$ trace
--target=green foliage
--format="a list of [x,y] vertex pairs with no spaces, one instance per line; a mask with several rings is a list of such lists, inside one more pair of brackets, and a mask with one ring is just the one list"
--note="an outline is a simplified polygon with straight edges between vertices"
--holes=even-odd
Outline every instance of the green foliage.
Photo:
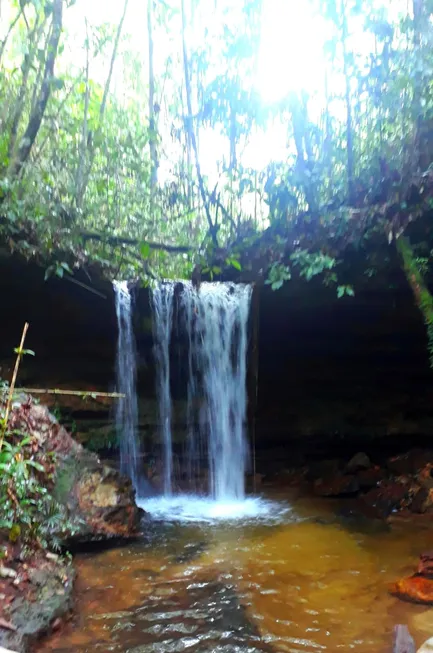
[[[183,30],[190,59],[185,63],[179,37],[180,2],[153,3],[153,39],[160,63],[151,71],[142,50],[121,23],[74,21],[68,7],[74,3],[64,2],[62,35],[56,52],[50,51],[56,3],[22,3],[10,2],[10,33],[0,47],[0,92],[2,99],[0,146],[0,241],[29,258],[35,256],[47,262],[46,278],[66,276],[90,262],[109,277],[188,277],[198,261],[211,277],[218,276],[225,265],[241,271],[244,253],[268,228],[267,259],[271,287],[280,288],[295,268],[306,281],[321,274],[326,283],[337,283],[335,249],[326,247],[326,240],[359,246],[375,229],[356,212],[392,201],[403,211],[410,211],[399,191],[418,173],[428,169],[433,159],[432,119],[433,31],[428,5],[422,2],[419,16],[410,5],[398,13],[371,0],[339,2],[335,0],[305,0],[313,18],[321,16],[324,75],[316,90],[304,87],[310,80],[287,85],[293,66],[282,66],[277,85],[289,91],[274,101],[265,101],[257,82],[266,7],[260,0],[219,1],[210,13],[207,0],[192,3]],[[35,124],[49,56],[55,54],[54,75],[48,79],[49,97],[25,161],[20,161],[24,134]],[[186,115],[184,79],[191,85],[192,115]],[[288,146],[278,156],[270,151],[274,134]],[[148,75],[154,80],[153,107],[148,107]],[[305,51],[299,51],[299,67],[308,59],[308,37],[305,33]],[[285,256],[280,256],[279,237],[286,238]],[[267,152],[269,142],[269,155],[250,157],[247,153]],[[196,158],[192,145],[192,133],[198,145]],[[350,295],[342,284],[336,294]],[[156,184],[151,173],[158,168]]]
[[419,267],[419,258],[415,255],[412,247],[408,239],[404,237],[400,237],[397,242],[397,247],[402,259],[404,271],[414,294],[415,299],[420,310],[423,316],[426,327],[428,342],[428,348],[430,356],[430,363],[433,368],[433,298],[424,280],[422,268]]
[[346,295],[349,296],[353,297],[355,293],[353,287],[349,285],[339,285],[337,288],[337,294],[338,298],[341,298]]
[[307,282],[315,276],[319,275],[326,271],[333,269],[336,264],[336,260],[332,257],[321,252],[311,253],[306,250],[299,250],[291,255],[291,262],[299,268],[301,276],[306,278]]
[[280,263],[273,263],[269,269],[268,276],[264,284],[271,285],[272,290],[277,290],[281,288],[285,282],[291,280],[291,272],[289,267]]
[[59,548],[59,536],[67,530],[73,530],[64,508],[54,500],[49,491],[54,460],[53,456],[47,455],[37,460],[34,451],[34,440],[16,432],[8,432],[0,454],[0,530],[8,532],[10,541],[20,540],[27,546],[39,546],[43,548]]

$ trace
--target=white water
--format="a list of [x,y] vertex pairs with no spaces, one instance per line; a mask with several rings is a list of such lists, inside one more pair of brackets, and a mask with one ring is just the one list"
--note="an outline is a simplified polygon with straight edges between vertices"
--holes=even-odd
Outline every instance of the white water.
[[[191,487],[202,462],[203,454],[207,451],[209,472],[209,491],[212,498],[224,502],[240,501],[245,497],[244,483],[248,454],[247,443],[245,439],[247,331],[252,286],[221,283],[203,283],[198,291],[189,282],[182,282],[182,290],[178,296],[182,328],[186,330],[188,349],[187,424],[187,469]],[[171,495],[173,486],[173,459],[171,425],[170,368],[170,347],[173,313],[174,283],[165,283],[153,289],[152,300],[161,437],[164,463],[164,491],[167,496]]]
[[192,455],[201,450],[203,440],[207,441],[209,467],[210,495],[220,501],[230,501],[244,499],[244,481],[248,456],[248,450],[245,434],[246,404],[247,400],[246,385],[247,330],[252,287],[248,285],[240,285],[221,283],[202,283],[198,292],[190,284],[186,284],[180,300],[185,307],[185,314],[189,320],[186,325],[194,364],[190,364],[190,377],[188,399],[188,415],[194,417],[194,411],[191,406],[198,392],[202,394],[202,404],[199,415],[199,430],[194,429],[194,425],[189,424],[190,450]]
[[152,294],[153,327],[155,344],[154,348],[156,364],[157,384],[157,392],[159,407],[159,417],[161,441],[163,445],[164,465],[164,492],[167,496],[172,494],[173,457],[172,448],[171,417],[172,413],[170,390],[170,374],[169,353],[172,327],[174,283],[165,283],[154,288]]
[[136,386],[136,359],[135,342],[132,325],[132,305],[131,296],[126,282],[120,282],[114,281],[114,285],[116,312],[118,327],[118,335],[116,369],[116,391],[125,395],[123,399],[118,400],[116,408],[116,429],[118,434],[120,446],[120,462],[121,472],[130,477],[138,497],[144,494],[145,481],[140,469],[140,448],[137,430],[138,424],[138,412]]
[[260,498],[246,498],[236,501],[216,501],[209,498],[205,498],[189,495],[176,495],[178,496],[152,498],[138,503],[152,518],[165,521],[186,522],[204,522],[208,523],[221,522],[236,522],[253,519],[260,520],[274,520],[287,519],[287,515],[293,511],[287,503],[281,503]]

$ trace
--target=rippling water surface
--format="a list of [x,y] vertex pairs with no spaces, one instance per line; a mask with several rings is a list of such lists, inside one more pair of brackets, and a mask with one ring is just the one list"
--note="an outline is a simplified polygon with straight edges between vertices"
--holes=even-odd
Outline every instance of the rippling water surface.
[[385,653],[391,650],[393,625],[406,622],[419,644],[433,634],[433,609],[400,602],[388,594],[389,583],[414,571],[419,553],[432,548],[433,530],[424,523],[397,522],[389,530],[386,525],[342,519],[335,515],[335,505],[306,501],[288,502],[251,499],[239,504],[216,504],[205,501],[177,498],[172,501],[154,500],[144,506],[153,516],[153,521],[145,523],[143,539],[123,547],[76,557],[78,571],[76,617],[67,627],[41,646],[40,652],[83,653],[91,651],[133,653],[236,653],[275,652],[306,653],[350,651],[357,653]]

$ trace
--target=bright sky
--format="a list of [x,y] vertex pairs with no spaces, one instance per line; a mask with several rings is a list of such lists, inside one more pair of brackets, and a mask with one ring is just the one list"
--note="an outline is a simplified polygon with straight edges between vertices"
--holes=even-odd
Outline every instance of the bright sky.
[[[312,14],[308,0],[264,0],[261,46],[259,55],[256,87],[265,103],[271,103],[281,100],[291,91],[306,88],[312,92],[323,88],[324,73],[322,51],[324,32],[324,22]],[[266,134],[258,134],[244,151],[243,162],[245,166],[263,168],[272,160],[283,160],[287,152],[287,131],[284,125],[273,124]],[[107,21],[117,23],[124,3],[119,0],[105,0],[102,12],[100,0],[78,0],[76,6],[68,12],[71,29],[81,30],[85,14],[92,25]],[[146,25],[146,2],[142,0],[130,0],[124,32],[131,34],[131,43],[147,60]],[[209,131],[201,136],[201,153],[204,172],[208,174],[216,173],[215,162],[229,146],[218,135]],[[161,52],[159,40],[155,45],[156,64],[164,65],[166,52]],[[214,17],[214,1],[206,0],[209,7],[209,25]],[[106,71],[101,66],[101,82],[105,77]]]
[[[323,44],[328,35],[325,21],[313,14],[309,0],[263,0],[264,4],[261,41],[256,87],[265,103],[273,103],[282,100],[289,92],[304,89],[312,96],[311,111],[320,111],[324,82]],[[114,24],[119,22],[124,2],[120,0],[78,0],[75,6],[65,11],[65,22],[71,36],[66,45],[70,60],[81,66],[80,57],[84,63],[84,51],[78,44],[84,40],[84,16],[88,18],[90,24],[97,25],[108,22]],[[287,155],[287,131],[285,125],[276,123],[270,126],[266,134],[257,134],[243,153],[243,165],[261,169],[273,160],[284,160]],[[130,0],[123,32],[130,35],[129,46],[143,56],[143,61],[147,62],[147,25],[145,0]],[[215,161],[222,158],[223,152],[227,156],[228,144],[215,132],[208,130],[200,137],[202,165],[205,174],[214,176],[216,172]],[[155,61],[157,72],[162,72],[169,47],[181,53],[180,33],[173,29],[171,43],[169,34],[160,33],[155,43]],[[91,74],[104,84],[109,63],[105,62],[93,63]],[[204,0],[202,5],[209,14],[205,17],[206,23],[212,26],[217,16],[214,0]],[[122,93],[123,71],[118,67],[115,71],[113,90]],[[406,0],[377,0],[378,5],[390,2],[394,12],[406,5]],[[361,30],[357,38],[367,52],[372,47]],[[165,174],[163,167],[160,171],[161,177]]]

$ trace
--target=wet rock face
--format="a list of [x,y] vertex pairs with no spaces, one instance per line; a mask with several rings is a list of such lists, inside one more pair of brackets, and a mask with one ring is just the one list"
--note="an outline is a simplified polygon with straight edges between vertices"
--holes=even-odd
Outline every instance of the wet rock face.
[[10,419],[11,427],[27,434],[34,438],[40,452],[55,452],[54,484],[52,492],[56,499],[67,507],[72,521],[76,529],[74,540],[110,537],[127,537],[135,535],[139,528],[141,513],[135,502],[135,494],[130,480],[122,476],[115,470],[101,463],[96,455],[87,451],[73,439],[49,412],[46,407],[36,403],[31,397],[23,395],[14,407]]

